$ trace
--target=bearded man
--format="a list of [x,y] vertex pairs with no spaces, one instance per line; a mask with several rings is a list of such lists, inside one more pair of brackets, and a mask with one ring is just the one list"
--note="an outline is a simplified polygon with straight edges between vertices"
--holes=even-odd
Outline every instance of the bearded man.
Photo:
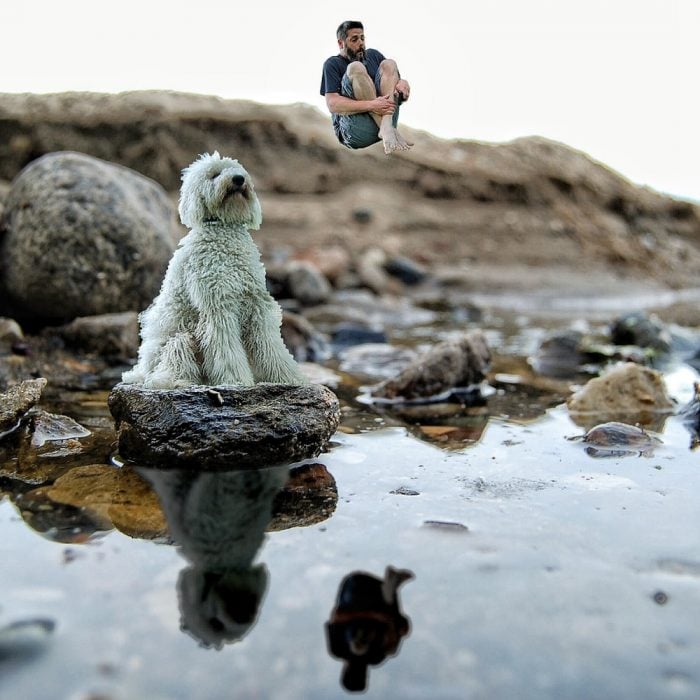
[[341,144],[352,149],[365,148],[381,140],[386,154],[410,149],[413,144],[407,141],[397,130],[399,105],[410,97],[410,87],[407,81],[401,78],[395,61],[384,57],[380,51],[366,48],[363,24],[358,21],[344,21],[338,28],[336,34],[340,53],[324,61],[320,93],[325,96],[327,106],[332,115],[334,131]]

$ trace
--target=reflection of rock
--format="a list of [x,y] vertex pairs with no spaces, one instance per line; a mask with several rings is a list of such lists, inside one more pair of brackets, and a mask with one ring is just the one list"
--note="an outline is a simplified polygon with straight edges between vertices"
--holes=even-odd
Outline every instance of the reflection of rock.
[[143,309],[157,293],[173,247],[173,211],[165,192],[156,183],[129,169],[79,153],[55,152],[33,161],[15,179],[7,198],[4,220],[5,235],[0,244],[0,266],[12,316],[46,320],[60,320],[95,314]]
[[355,572],[345,577],[341,583],[336,604],[326,625],[329,652],[334,657],[345,660],[342,676],[342,685],[349,691],[362,691],[367,688],[367,666],[380,664],[388,657],[398,653],[400,642],[410,631],[410,620],[401,613],[398,597],[398,588],[404,582],[414,577],[411,571],[398,570],[388,566],[383,580],[364,572]]
[[444,341],[435,346],[425,354],[419,357],[396,377],[382,382],[372,390],[372,397],[393,400],[412,400],[427,399],[457,389],[469,387],[480,382],[484,377],[490,363],[491,356],[485,337],[480,331],[474,331],[463,335],[457,339]]
[[321,522],[329,518],[335,510],[338,498],[338,494],[335,480],[323,464],[304,464],[290,470],[288,482],[275,498],[272,508],[273,519],[268,528],[270,531],[302,526],[307,526]]
[[287,470],[284,466],[267,469],[223,472],[192,472],[145,469],[141,472],[153,485],[161,501],[172,537],[191,566],[182,571],[178,584],[183,628],[204,646],[221,649],[223,645],[241,639],[254,625],[267,585],[268,571],[262,564],[254,565],[254,560],[263,542],[265,530],[272,517],[272,502],[287,479]]
[[74,507],[90,515],[102,525],[103,529],[112,525],[129,536],[152,539],[165,537],[167,533],[165,520],[158,500],[147,482],[131,468],[126,466],[120,469],[106,465],[95,464],[72,469],[56,480],[53,484],[34,491],[35,496],[43,494],[54,503]]
[[13,500],[15,505],[27,525],[47,539],[57,542],[66,543],[83,543],[89,540],[94,535],[108,531],[112,529],[112,524],[110,520],[97,512],[71,505],[66,505],[56,502],[50,498],[46,487],[41,487],[26,492],[17,494]]
[[120,456],[137,463],[168,468],[222,469],[256,467],[299,461],[318,455],[339,424],[339,404],[334,394],[324,387],[315,385],[297,386],[261,383],[250,387],[192,387],[174,390],[148,390],[136,385],[119,384],[110,394],[109,407],[116,421]]
[[590,380],[586,385],[567,400],[567,405],[572,418],[580,424],[586,423],[586,416],[595,416],[595,423],[604,420],[618,420],[622,422],[637,422],[648,425],[661,415],[667,414],[673,411],[674,404],[667,394],[662,374],[655,370],[632,363],[626,363],[615,367],[602,376]]
[[38,379],[26,380],[0,394],[0,437],[18,426],[20,418],[33,406],[39,401],[42,392],[47,383],[47,379],[39,378]]

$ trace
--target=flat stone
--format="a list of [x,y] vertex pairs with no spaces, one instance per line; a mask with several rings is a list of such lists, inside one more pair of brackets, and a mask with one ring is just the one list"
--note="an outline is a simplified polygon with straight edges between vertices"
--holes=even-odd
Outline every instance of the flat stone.
[[292,463],[317,456],[338,427],[340,415],[338,399],[330,390],[318,385],[295,386],[283,384],[262,383],[249,387],[223,386],[196,386],[171,390],[157,390],[145,389],[139,385],[119,384],[111,391],[108,403],[116,424],[119,454],[122,458],[141,465],[165,468],[215,470],[246,469]]

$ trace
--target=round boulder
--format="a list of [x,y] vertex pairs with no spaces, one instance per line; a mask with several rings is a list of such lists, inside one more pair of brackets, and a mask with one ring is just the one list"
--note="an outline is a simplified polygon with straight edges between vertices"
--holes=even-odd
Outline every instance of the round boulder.
[[0,239],[0,285],[3,289],[8,316],[42,323],[63,322],[76,317],[144,309],[157,294],[176,241],[174,212],[165,192],[157,183],[127,168],[75,152],[54,152],[33,161],[16,177],[8,194],[0,228],[4,234]]
[[248,387],[226,386],[198,386],[169,390],[144,389],[141,385],[121,383],[114,388],[109,397],[109,407],[116,423],[119,453],[122,458],[141,465],[177,469],[222,470],[257,468],[290,463],[317,456],[339,425],[339,405],[337,397],[323,386],[262,383]]

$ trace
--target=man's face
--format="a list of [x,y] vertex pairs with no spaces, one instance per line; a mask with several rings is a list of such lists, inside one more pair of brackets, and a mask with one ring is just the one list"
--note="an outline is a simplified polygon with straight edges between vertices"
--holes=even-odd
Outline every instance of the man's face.
[[346,39],[339,41],[341,49],[349,60],[354,61],[363,61],[365,57],[365,38],[363,29],[356,28],[349,30]]

